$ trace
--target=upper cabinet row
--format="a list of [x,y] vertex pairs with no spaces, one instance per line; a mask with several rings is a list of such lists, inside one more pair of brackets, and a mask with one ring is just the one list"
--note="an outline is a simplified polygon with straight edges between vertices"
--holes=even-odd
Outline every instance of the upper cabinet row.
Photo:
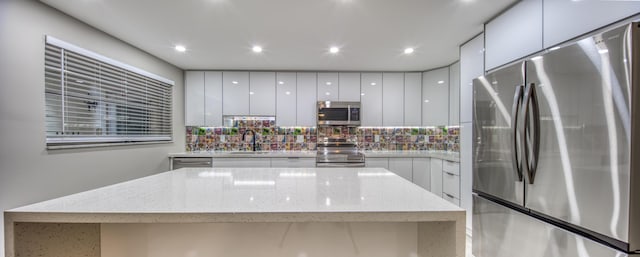
[[546,0],[523,0],[513,6],[508,10],[486,24],[485,31],[486,57],[486,69],[490,70],[566,41],[591,31],[636,14],[640,11],[640,1],[568,1]]
[[276,116],[277,126],[316,126],[316,101],[361,101],[361,126],[435,126],[457,124],[459,89],[455,71],[457,66],[453,65],[451,70],[447,67],[422,73],[418,72],[359,73],[355,72],[336,73],[326,72],[297,72],[189,71],[185,72],[185,125],[190,126],[222,126],[222,115],[261,115]]

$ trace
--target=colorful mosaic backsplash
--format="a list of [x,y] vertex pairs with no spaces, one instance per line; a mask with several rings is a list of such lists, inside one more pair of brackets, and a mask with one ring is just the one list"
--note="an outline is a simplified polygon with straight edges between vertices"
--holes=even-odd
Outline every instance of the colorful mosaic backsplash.
[[257,132],[256,141],[256,151],[301,151],[316,150],[317,141],[322,141],[325,137],[334,138],[344,138],[358,143],[358,147],[362,150],[377,151],[414,150],[437,150],[455,152],[459,152],[459,127],[455,126],[447,127],[417,127],[407,128],[367,127],[356,128],[352,127],[276,127],[273,123],[265,122],[250,122],[241,124],[236,127],[186,127],[186,151],[235,151],[252,150],[252,133],[248,131],[244,141],[243,136],[248,129]]

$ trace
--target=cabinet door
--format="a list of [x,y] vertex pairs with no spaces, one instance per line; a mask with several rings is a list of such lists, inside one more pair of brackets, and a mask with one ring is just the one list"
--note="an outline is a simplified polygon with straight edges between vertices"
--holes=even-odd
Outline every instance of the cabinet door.
[[222,95],[223,90],[222,81],[222,72],[214,72],[208,71],[203,75],[205,75],[204,84],[205,106],[204,125],[211,127],[218,126],[222,126],[222,100],[223,102]]
[[296,80],[296,73],[276,73],[277,79],[276,108],[276,122],[278,126],[296,126],[296,97],[297,93]]
[[382,108],[383,110],[382,102],[383,98],[382,73],[362,73],[361,78],[361,126],[382,126]]
[[[503,13],[485,25],[486,59],[486,68],[489,70],[534,53],[543,49],[542,40],[542,0],[522,0]],[[564,23],[572,23],[565,20]]]
[[339,101],[353,101],[360,102],[361,98],[360,97],[360,73],[339,73]]
[[423,188],[427,190],[431,190],[431,185],[430,162],[430,158],[414,158],[413,161],[413,182]]
[[317,93],[318,101],[339,101],[339,84],[338,73],[317,73]]
[[449,67],[424,72],[423,75],[422,87],[423,101],[422,120],[423,126],[443,126],[448,125],[448,120],[449,114],[448,109],[449,105],[448,101],[449,97]]
[[271,158],[271,167],[274,168],[314,168],[316,164],[316,162],[315,158],[302,158],[290,157],[288,158]]
[[413,181],[413,173],[412,168],[413,170],[412,158],[389,158],[389,170],[402,177],[409,181]]
[[250,115],[249,96],[249,72],[223,72],[223,115]]
[[432,158],[430,162],[431,184],[431,192],[441,197],[442,197],[442,181],[443,183],[442,176],[443,172],[442,168],[443,168],[442,160],[440,159],[436,159]]
[[263,115],[274,116],[276,112],[276,77],[275,72],[250,72],[250,84],[249,82],[250,89],[249,96],[250,94],[250,115]]
[[270,158],[213,158],[213,162],[212,164],[213,168],[265,168],[271,166],[271,162]]
[[366,158],[365,161],[365,166],[368,168],[384,168],[388,170],[389,168],[389,158]]
[[383,73],[383,100],[382,104],[383,110],[382,114],[383,122],[383,126],[403,126],[404,122],[404,73]]
[[185,107],[184,113],[185,117],[185,126],[202,126],[205,124],[204,117],[205,106],[204,87],[204,72],[198,71],[185,71],[185,97],[184,101]]
[[304,126],[308,127],[312,126],[316,126],[316,122],[317,102],[316,92],[317,73],[297,73],[297,92],[296,90],[297,98],[297,113],[296,126]]
[[544,1],[543,33],[544,47],[547,48],[575,37],[630,16],[640,12],[640,1]]
[[460,63],[456,61],[456,63],[450,66],[449,79],[449,125],[459,125],[460,121],[459,120],[459,109],[460,103],[459,105],[460,95]]
[[464,123],[472,121],[473,98],[472,97],[473,93],[472,80],[484,74],[484,36],[481,34],[460,47],[460,83],[461,87],[460,94],[460,122]]
[[422,104],[421,97],[422,85],[421,87],[422,74],[418,72],[414,73],[405,73],[404,76],[404,126],[421,126],[422,112]]

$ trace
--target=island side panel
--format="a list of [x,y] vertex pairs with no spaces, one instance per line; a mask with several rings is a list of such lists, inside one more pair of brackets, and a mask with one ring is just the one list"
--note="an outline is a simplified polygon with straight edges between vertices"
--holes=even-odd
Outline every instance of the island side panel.
[[453,221],[427,222],[422,222],[418,223],[418,256],[423,257],[465,257],[466,237],[466,219],[464,213],[460,215],[456,215],[456,219]]
[[160,257],[187,256],[195,252],[203,256],[245,257],[249,256],[274,257],[323,256],[346,257],[379,257],[400,256],[404,257],[417,256],[418,242],[418,224],[413,222],[279,222],[259,223],[213,223],[191,224],[102,224],[102,257],[126,257],[149,256]]
[[17,222],[12,224],[6,224],[11,226],[13,231],[12,235],[7,235],[13,239],[13,244],[7,248],[7,257],[13,257],[17,256],[24,257],[100,257],[100,224],[90,223],[41,223]]

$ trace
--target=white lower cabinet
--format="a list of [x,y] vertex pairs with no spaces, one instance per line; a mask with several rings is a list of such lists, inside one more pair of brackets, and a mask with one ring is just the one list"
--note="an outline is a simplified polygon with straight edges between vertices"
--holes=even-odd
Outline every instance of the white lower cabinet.
[[431,190],[431,185],[430,162],[430,158],[413,158],[412,165],[413,183],[427,190]]
[[388,164],[389,162],[389,170],[402,177],[410,181],[413,181],[413,163],[412,158],[390,158]]
[[260,168],[271,167],[271,158],[253,158],[247,157],[249,158],[213,158],[212,166],[215,168]]
[[315,158],[303,158],[293,157],[289,157],[287,158],[271,158],[271,167],[274,168],[311,168],[315,167],[316,163],[316,162]]
[[442,197],[442,164],[442,160],[440,159],[436,159],[432,158],[430,163],[431,183],[431,192],[441,197]]
[[389,169],[389,158],[366,158],[365,163],[365,167],[370,168],[382,168]]
[[450,197],[452,197],[458,199],[460,198],[460,178],[459,176],[452,173],[451,172],[443,171],[442,178],[442,183],[443,185],[442,189],[443,197],[446,195]]
[[456,198],[452,197],[451,196],[447,194],[443,194],[442,198],[450,202],[459,206],[460,206],[460,200]]

